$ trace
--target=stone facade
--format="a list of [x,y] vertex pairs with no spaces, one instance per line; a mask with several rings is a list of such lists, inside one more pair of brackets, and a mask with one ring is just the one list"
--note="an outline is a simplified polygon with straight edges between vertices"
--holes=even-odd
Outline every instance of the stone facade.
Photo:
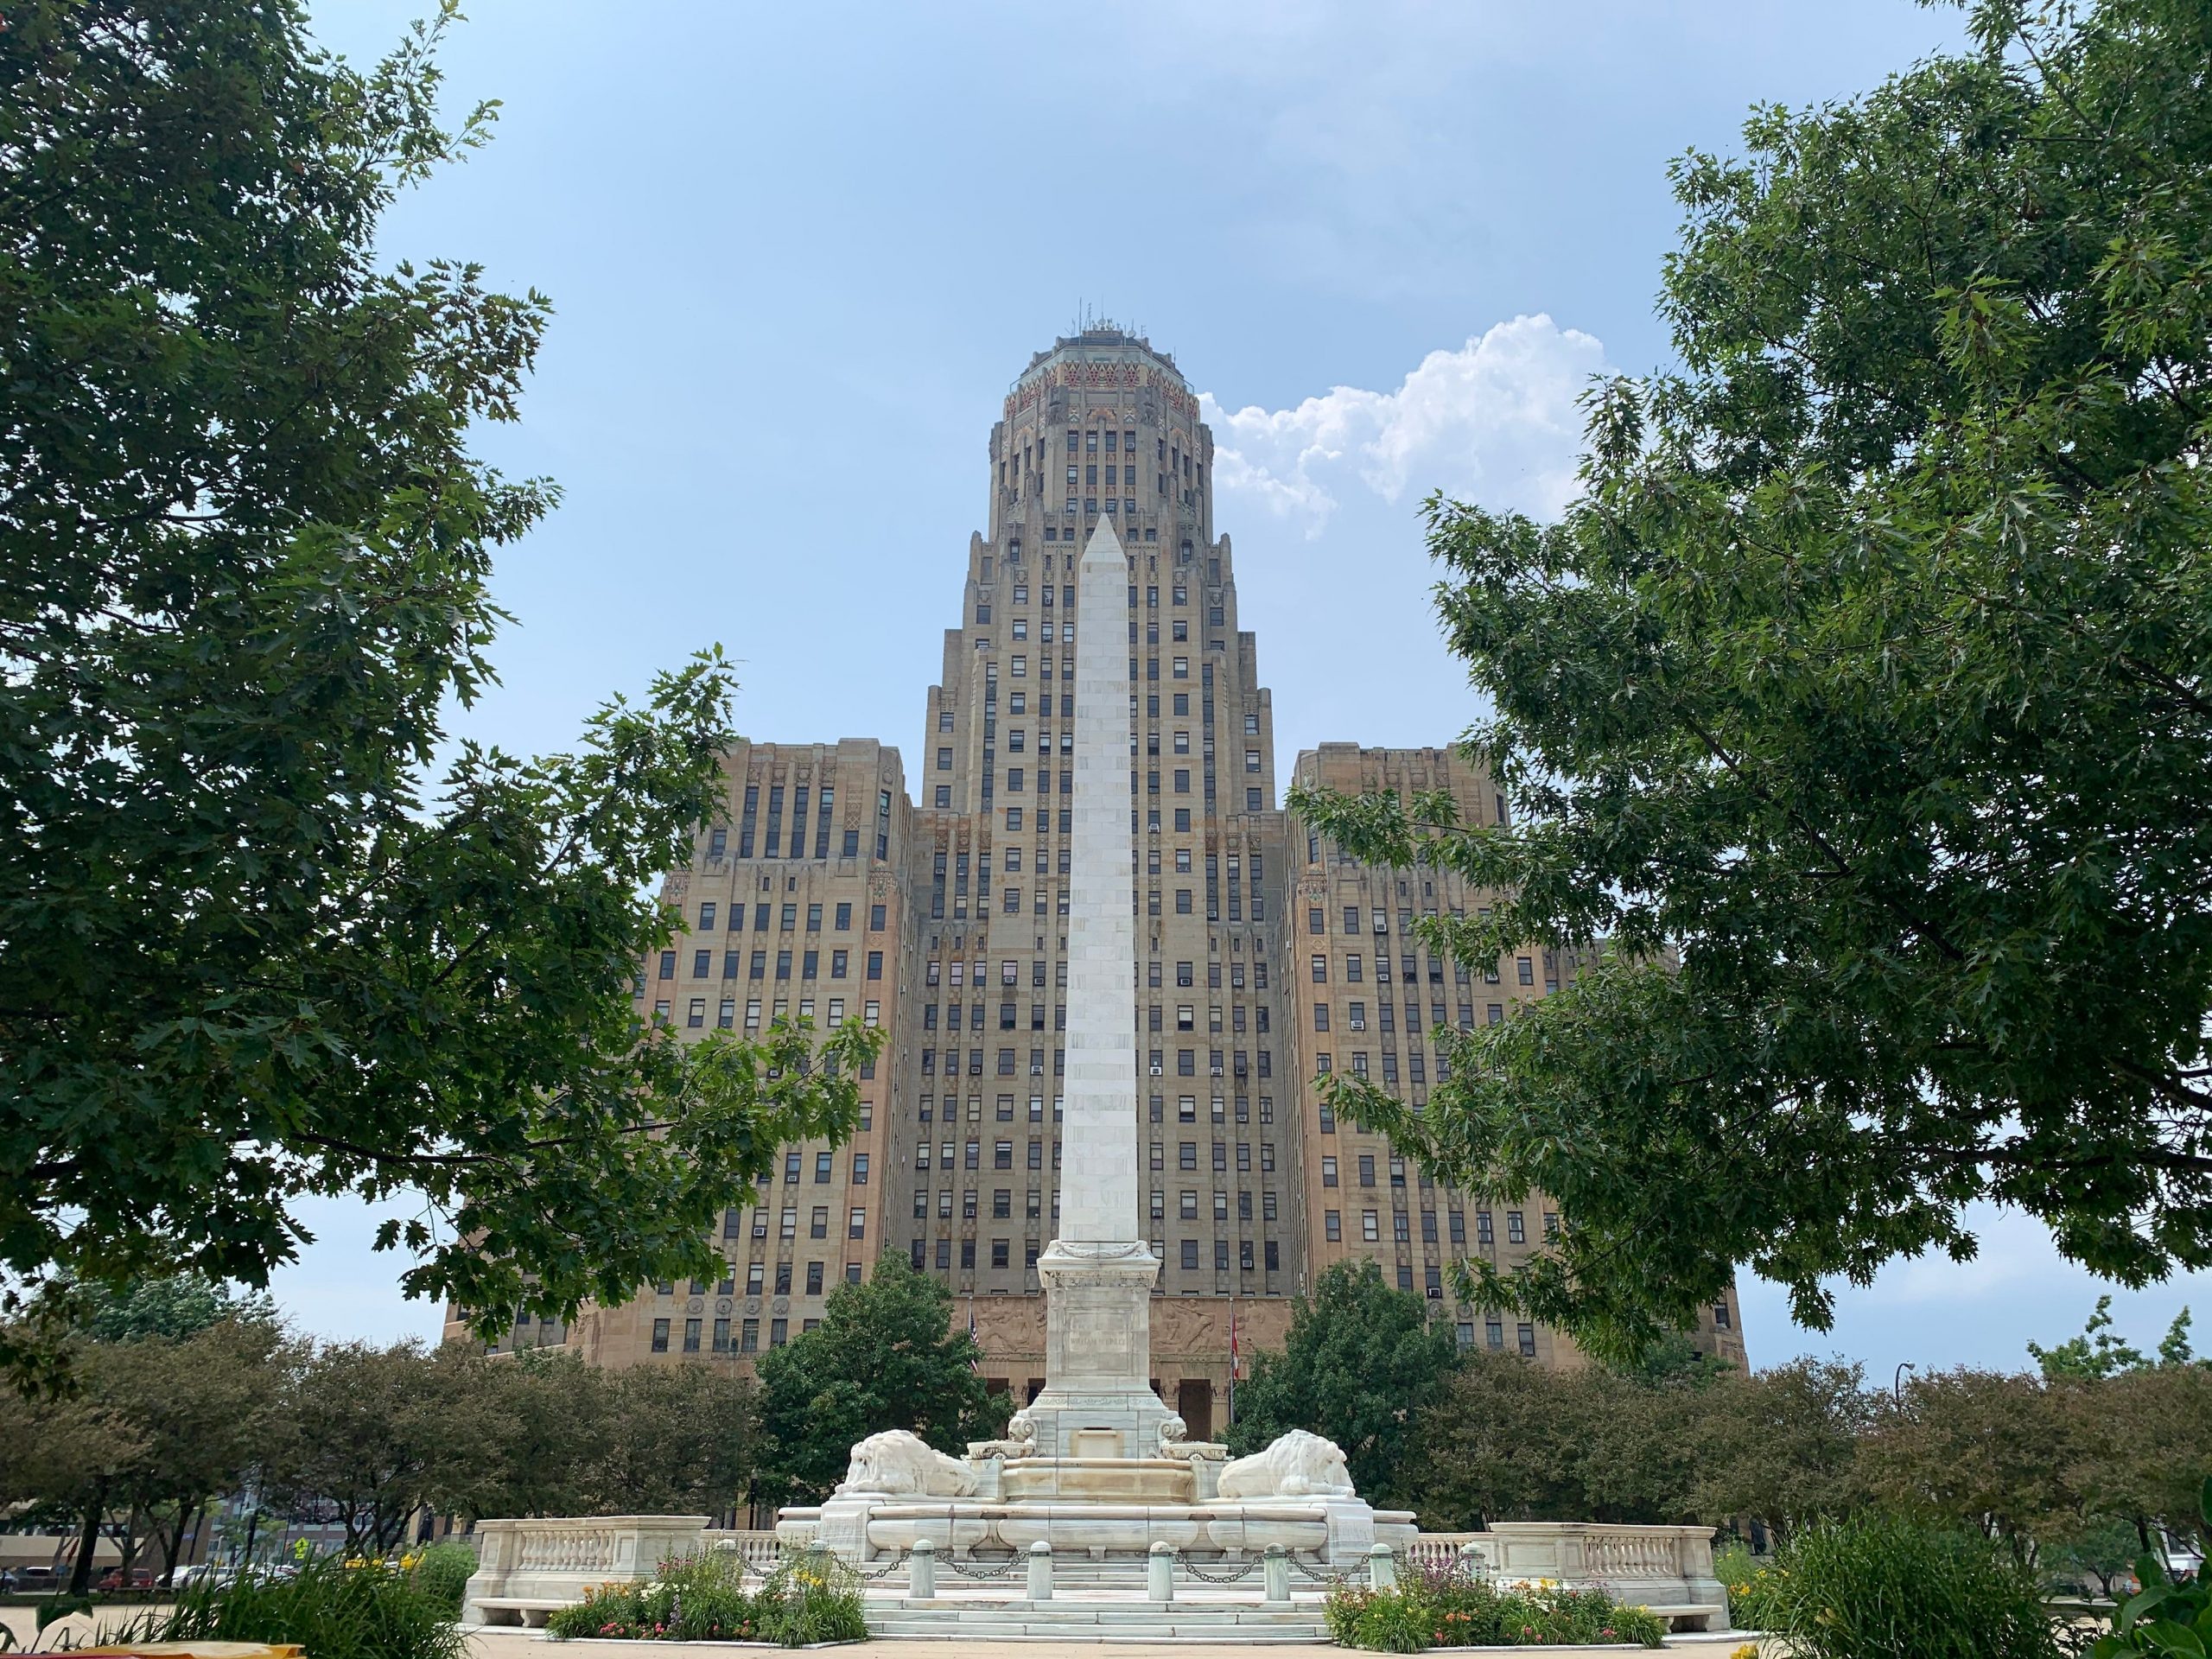
[[[1150,1302],[1153,1385],[1198,1440],[1224,1428],[1232,1318],[1243,1353],[1281,1346],[1292,1297],[1334,1260],[1375,1259],[1389,1281],[1430,1295],[1465,1341],[1579,1363],[1566,1339],[1453,1305],[1448,1265],[1461,1252],[1509,1264],[1541,1246],[1552,1210],[1539,1194],[1513,1210],[1427,1185],[1377,1137],[1324,1118],[1310,1080],[1325,1066],[1367,1071],[1422,1099],[1438,1071],[1428,1030],[1501,1018],[1572,978],[1573,962],[1544,952],[1466,969],[1421,951],[1409,929],[1421,914],[1484,902],[1442,879],[1360,867],[1312,836],[1279,805],[1269,692],[1260,682],[1255,635],[1239,630],[1234,551],[1212,523],[1212,439],[1174,362],[1141,339],[1101,326],[1039,353],[1015,382],[991,435],[988,530],[970,537],[960,600],[909,780],[899,752],[874,741],[738,744],[728,759],[729,810],[662,889],[685,924],[675,948],[645,965],[640,1011],[690,1032],[791,1014],[880,1021],[891,1038],[864,1090],[864,1128],[845,1148],[791,1147],[753,1204],[728,1212],[721,1280],[653,1287],[624,1308],[588,1310],[573,1329],[518,1329],[514,1344],[566,1343],[601,1364],[714,1360],[737,1364],[819,1319],[823,1294],[893,1249],[948,1283],[985,1349],[987,1375],[1027,1403],[1046,1375],[1039,1257],[1062,1227],[1063,1110],[1070,1083],[1069,984],[1078,555],[1104,521],[1130,557],[1121,626],[1135,731],[1130,789],[1140,1224],[1162,1268]],[[1453,749],[1380,750],[1332,743],[1297,758],[1298,782],[1452,791],[1466,816],[1497,817],[1497,791]],[[1734,1299],[1706,1318],[1700,1344],[1742,1359]]]

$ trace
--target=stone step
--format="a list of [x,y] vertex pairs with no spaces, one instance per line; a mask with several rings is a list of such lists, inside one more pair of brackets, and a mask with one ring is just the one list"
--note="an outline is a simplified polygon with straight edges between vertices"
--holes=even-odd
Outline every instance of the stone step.
[[912,1628],[897,1625],[880,1626],[870,1624],[870,1634],[875,1639],[1063,1643],[1076,1640],[1089,1643],[1211,1644],[1228,1639],[1245,1646],[1312,1646],[1329,1643],[1325,1626],[1260,1631],[1241,1631],[1225,1639],[1223,1632],[1212,1627],[1164,1627],[1145,1630],[1109,1630],[1046,1624],[1027,1626],[995,1627],[986,1630],[951,1625]]
[[1152,1604],[1089,1604],[1058,1601],[988,1604],[920,1603],[870,1608],[868,1621],[871,1634],[879,1637],[1113,1642],[1232,1642],[1241,1643],[1313,1643],[1327,1640],[1325,1623],[1313,1609],[1270,1609],[1250,1605]]

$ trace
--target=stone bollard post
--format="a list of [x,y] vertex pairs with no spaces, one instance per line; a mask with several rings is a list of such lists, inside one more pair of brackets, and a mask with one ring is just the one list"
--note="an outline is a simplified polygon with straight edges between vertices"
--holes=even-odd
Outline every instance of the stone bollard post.
[[1158,1603],[1172,1603],[1174,1598],[1174,1553],[1172,1546],[1163,1540],[1150,1545],[1147,1560],[1147,1599]]
[[1457,1552],[1457,1567],[1464,1578],[1471,1580],[1484,1576],[1482,1552],[1478,1545],[1471,1541],[1461,1545]]
[[909,1599],[932,1600],[935,1595],[935,1544],[926,1537],[917,1539],[912,1547],[909,1560],[910,1571]]
[[1380,1592],[1395,1588],[1397,1580],[1395,1560],[1389,1545],[1377,1541],[1370,1549],[1369,1563],[1371,1589]]
[[1027,1567],[1027,1588],[1028,1599],[1034,1603],[1052,1599],[1052,1549],[1048,1540],[1039,1539],[1031,1543]]
[[1290,1601],[1289,1559],[1286,1549],[1280,1543],[1270,1543],[1265,1548],[1262,1563],[1263,1594],[1265,1603],[1271,1605],[1287,1606]]

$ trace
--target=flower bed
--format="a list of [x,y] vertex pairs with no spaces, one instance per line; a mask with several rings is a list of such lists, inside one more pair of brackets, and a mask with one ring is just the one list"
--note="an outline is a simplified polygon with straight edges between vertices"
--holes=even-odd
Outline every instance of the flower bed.
[[1449,1567],[1425,1570],[1415,1566],[1394,1589],[1378,1591],[1340,1586],[1327,1598],[1326,1616],[1332,1637],[1344,1646],[1387,1652],[1420,1652],[1433,1647],[1459,1647],[1618,1643],[1658,1648],[1667,1633],[1664,1621],[1643,1607],[1624,1604],[1603,1590],[1567,1588],[1550,1582],[1500,1584]]
[[1715,1553],[1715,1572],[1726,1589],[1731,1623],[1739,1630],[1764,1631],[1778,1629],[1777,1601],[1789,1575],[1786,1567],[1760,1562],[1741,1542],[1732,1542]]
[[410,1554],[398,1561],[302,1556],[289,1574],[256,1573],[179,1589],[170,1607],[145,1609],[118,1626],[101,1623],[92,1639],[103,1644],[137,1645],[151,1643],[297,1643],[315,1659],[467,1659],[468,1647],[442,1587],[419,1576],[419,1558]]
[[734,1551],[718,1550],[662,1561],[652,1582],[607,1584],[587,1592],[582,1602],[550,1614],[545,1630],[555,1640],[584,1638],[676,1641],[721,1640],[758,1641],[788,1646],[867,1639],[858,1577],[849,1567],[824,1554],[814,1553],[785,1563],[749,1592],[745,1586],[746,1567]]

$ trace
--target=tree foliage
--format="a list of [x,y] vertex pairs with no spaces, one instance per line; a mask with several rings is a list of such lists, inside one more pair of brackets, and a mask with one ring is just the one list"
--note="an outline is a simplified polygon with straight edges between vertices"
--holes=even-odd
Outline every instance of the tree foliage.
[[2192,1316],[2186,1306],[2178,1312],[2161,1341],[2155,1362],[2112,1332],[2111,1298],[2108,1294],[2100,1297],[2082,1333],[2046,1349],[2031,1341],[2026,1346],[2047,1379],[2074,1377],[2099,1380],[2158,1365],[2206,1364],[2195,1357],[2189,1336]]
[[914,1271],[902,1256],[887,1253],[865,1283],[836,1286],[826,1300],[822,1324],[760,1357],[760,1435],[757,1496],[778,1502],[820,1497],[845,1476],[850,1446],[872,1433],[907,1429],[942,1452],[960,1452],[969,1440],[996,1437],[1003,1429],[1012,1408],[1008,1396],[991,1394],[976,1370],[982,1351],[966,1330],[953,1328],[951,1292],[934,1278]]
[[[159,1573],[173,1571],[180,1545],[212,1500],[238,1490],[261,1456],[287,1353],[280,1330],[268,1319],[226,1318],[179,1330],[138,1329],[105,1338],[78,1337],[70,1358],[75,1389],[0,1437],[0,1505],[22,1503],[28,1513],[66,1529],[80,1540],[71,1588],[82,1594],[94,1560],[89,1544],[103,1535],[113,1541],[128,1567],[150,1540],[160,1549]],[[196,1299],[190,1294],[164,1295],[158,1287],[119,1304],[170,1313]]]
[[1467,1355],[1442,1396],[1417,1416],[1397,1479],[1427,1527],[1451,1529],[1524,1519],[1731,1524],[1748,1517],[1785,1541],[1812,1525],[1872,1509],[1938,1529],[1959,1529],[2003,1541],[2019,1560],[2093,1577],[2136,1550],[2114,1551],[2115,1528],[2146,1548],[2161,1525],[2184,1535],[2198,1527],[2196,1493],[2212,1459],[2212,1367],[2156,1364],[2096,1377],[1957,1369],[1916,1376],[1898,1393],[1868,1383],[1858,1364],[1805,1358],[1761,1371],[1649,1376],[1594,1367],[1554,1371],[1506,1355]]
[[271,1507],[302,1522],[339,1525],[347,1555],[381,1554],[402,1542],[415,1516],[424,1508],[472,1517],[505,1471],[505,1415],[491,1357],[459,1344],[430,1350],[414,1341],[385,1346],[345,1341],[317,1346],[291,1368],[270,1424],[259,1474],[259,1491]]
[[1255,1354],[1250,1378],[1236,1390],[1236,1417],[1227,1440],[1237,1456],[1256,1452],[1291,1428],[1302,1428],[1332,1440],[1343,1451],[1356,1489],[1377,1504],[1395,1503],[1402,1493],[1411,1419],[1439,1395],[1458,1361],[1455,1340],[1449,1325],[1429,1320],[1424,1298],[1387,1287],[1375,1262],[1332,1264],[1317,1278],[1311,1294],[1295,1299],[1284,1350]]
[[[504,479],[467,450],[474,423],[512,420],[550,310],[543,296],[491,292],[473,264],[381,263],[374,232],[394,194],[484,140],[493,107],[442,126],[435,48],[453,3],[365,72],[315,50],[298,0],[29,0],[0,29],[0,314],[10,416],[0,426],[0,1266],[20,1284],[56,1274],[111,1285],[177,1265],[258,1286],[305,1235],[294,1199],[346,1192],[423,1208],[377,1239],[414,1257],[404,1287],[504,1319],[520,1301],[565,1316],[586,1296],[616,1303],[643,1282],[703,1268],[710,1219],[784,1142],[847,1133],[871,1032],[836,1033],[821,1065],[804,1032],[683,1049],[671,1033],[641,1030],[630,982],[670,925],[644,886],[684,856],[693,826],[719,810],[732,681],[717,652],[658,678],[644,706],[610,702],[572,753],[529,760],[446,737],[441,718],[492,680],[490,563],[554,505],[550,484]],[[28,1376],[50,1327],[24,1322],[4,1359]]]
[[1862,1284],[1895,1256],[1975,1252],[1966,1207],[1993,1199],[2038,1217],[2065,1255],[2128,1285],[2212,1262],[2212,103],[2202,95],[2212,15],[2193,0],[2033,7],[1986,0],[1972,12],[1978,50],[1932,59],[1853,103],[1753,114],[1739,159],[1689,155],[1674,175],[1688,220],[1662,296],[1684,372],[1592,392],[1582,494],[1554,525],[1437,499],[1429,507],[1443,626],[1497,716],[1470,735],[1517,808],[1512,825],[1462,824],[1446,800],[1294,797],[1293,807],[1357,857],[1452,869],[1501,896],[1485,915],[1427,923],[1431,946],[1484,963],[1529,942],[1602,950],[1592,969],[1508,1023],[1440,1039],[1452,1071],[1418,1112],[1339,1072],[1333,1101],[1453,1181],[1485,1192],[1553,1194],[1570,1224],[1554,1249],[1473,1289],[1609,1353],[1633,1352],[1726,1291],[1739,1262],[1789,1287],[1798,1320],[1825,1329],[1836,1278]]
[[73,1297],[82,1332],[98,1342],[117,1342],[152,1336],[181,1341],[224,1321],[272,1326],[277,1322],[274,1303],[265,1293],[245,1292],[194,1272],[131,1281],[120,1287],[95,1282],[75,1288]]

